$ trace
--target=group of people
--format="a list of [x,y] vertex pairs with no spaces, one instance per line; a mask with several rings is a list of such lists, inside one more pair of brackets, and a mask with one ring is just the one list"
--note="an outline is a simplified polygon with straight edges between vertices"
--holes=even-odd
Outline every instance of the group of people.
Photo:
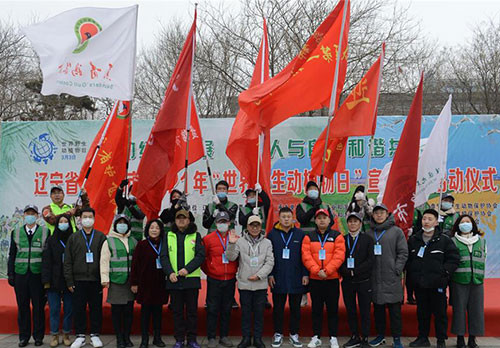
[[[330,348],[338,348],[338,310],[341,286],[351,335],[344,348],[377,346],[385,343],[387,309],[389,313],[393,347],[401,348],[403,288],[404,274],[416,298],[419,337],[410,343],[410,347],[429,347],[430,316],[434,316],[438,347],[445,347],[448,326],[447,309],[449,292],[453,313],[451,332],[457,335],[457,348],[466,347],[464,337],[468,329],[468,347],[477,347],[475,337],[484,334],[484,280],[486,244],[472,216],[453,214],[450,223],[440,215],[453,208],[445,204],[454,197],[445,196],[439,210],[427,209],[422,212],[418,227],[408,236],[396,225],[392,214],[383,203],[375,204],[367,199],[362,187],[357,188],[346,214],[348,232],[344,235],[337,229],[337,216],[321,198],[318,185],[311,180],[306,186],[306,196],[294,211],[300,226],[295,225],[294,212],[286,206],[280,208],[278,220],[268,232],[264,231],[269,215],[269,198],[260,186],[247,190],[245,205],[239,207],[228,199],[228,182],[217,182],[215,195],[203,212],[203,226],[208,231],[203,238],[182,192],[174,190],[170,193],[171,206],[160,213],[160,218],[144,222],[145,218],[133,196],[124,193],[128,181],[123,181],[116,193],[117,214],[107,235],[95,229],[95,211],[90,207],[86,193],[82,193],[82,204],[75,207],[64,203],[64,191],[57,185],[50,190],[52,203],[41,211],[45,224],[38,224],[40,211],[35,205],[27,205],[24,210],[24,225],[13,231],[8,264],[8,280],[15,290],[18,305],[19,347],[25,347],[32,335],[36,346],[42,345],[45,331],[44,307],[47,297],[50,310],[51,347],[61,344],[77,348],[86,344],[88,305],[90,322],[90,343],[95,347],[102,347],[101,339],[103,288],[107,288],[107,302],[111,304],[111,316],[118,348],[133,347],[130,337],[135,301],[141,306],[141,348],[149,347],[149,328],[152,321],[154,346],[165,347],[162,337],[162,308],[168,302],[173,316],[175,348],[198,348],[198,301],[202,271],[206,274],[206,333],[209,348],[234,346],[228,335],[236,286],[241,308],[241,339],[237,348],[266,348],[262,338],[268,290],[272,292],[274,333],[271,347],[279,348],[285,340],[284,313],[287,300],[289,308],[288,341],[296,348],[304,347],[299,336],[302,298],[308,292],[311,300],[312,337],[307,347],[321,347],[325,306]],[[369,341],[372,302],[374,310],[376,337]],[[234,230],[236,216],[243,229],[240,236]],[[61,302],[63,306],[62,335],[60,329]],[[73,342],[69,336],[73,328],[76,336]],[[32,331],[30,301],[33,314]]]

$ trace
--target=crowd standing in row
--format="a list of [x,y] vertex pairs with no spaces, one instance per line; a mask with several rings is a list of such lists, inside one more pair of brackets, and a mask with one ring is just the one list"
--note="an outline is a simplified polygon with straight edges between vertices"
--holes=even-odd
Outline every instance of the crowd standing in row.
[[[268,287],[272,293],[274,334],[271,347],[278,348],[285,342],[284,310],[287,299],[290,310],[289,341],[295,348],[303,347],[299,335],[303,295],[310,292],[313,336],[308,344],[309,348],[321,347],[324,310],[326,306],[329,347],[338,348],[338,307],[341,288],[352,335],[344,348],[377,346],[385,343],[387,310],[389,314],[393,348],[401,348],[403,288],[402,277],[405,273],[410,302],[417,301],[418,336],[409,347],[428,347],[431,317],[433,315],[438,348],[445,347],[448,324],[447,309],[449,292],[453,311],[451,332],[457,336],[457,348],[466,347],[464,336],[469,333],[467,347],[477,348],[476,337],[484,334],[484,281],[486,244],[473,218],[453,211],[454,198],[450,195],[444,196],[439,211],[432,209],[416,210],[414,229],[407,237],[395,224],[394,218],[383,203],[375,204],[366,198],[362,185],[356,189],[346,215],[348,234],[338,232],[336,213],[320,198],[318,185],[311,181],[306,184],[306,196],[296,208],[296,216],[301,227],[295,227],[292,209],[284,206],[279,211],[279,219],[266,235],[265,222],[269,218],[269,198],[259,185],[246,191],[246,204],[239,207],[227,198],[229,186],[224,180],[216,184],[216,196],[203,213],[203,226],[209,232],[202,238],[182,192],[175,190],[170,195],[171,207],[164,210],[159,219],[148,221],[144,229],[144,216],[133,197],[123,194],[128,181],[123,181],[116,193],[117,213],[111,230],[107,235],[94,229],[95,212],[89,205],[86,193],[82,192],[82,204],[74,207],[65,203],[62,187],[56,186],[49,191],[52,203],[41,211],[46,226],[37,224],[40,212],[35,205],[27,205],[24,210],[24,225],[13,231],[8,264],[8,282],[14,287],[18,307],[19,347],[25,347],[32,335],[36,346],[42,345],[45,331],[44,307],[47,298],[50,310],[50,346],[54,347],[61,343],[76,348],[85,346],[88,331],[93,347],[102,347],[101,339],[103,288],[107,288],[107,302],[111,304],[111,315],[118,348],[133,347],[130,337],[133,317],[134,300],[141,305],[141,348],[149,347],[149,327],[152,320],[154,346],[165,347],[161,334],[163,305],[168,303],[173,313],[175,348],[197,348],[198,297],[201,286],[201,270],[207,275],[207,328],[208,348],[235,346],[228,336],[235,291],[237,286],[241,308],[241,339],[237,348],[265,348],[262,338]],[[376,337],[369,342],[371,302],[374,309]],[[239,237],[234,230],[237,211],[244,232]],[[62,336],[60,332],[61,302],[63,306]],[[74,327],[76,337],[72,342],[69,335]],[[82,229],[77,229],[76,216],[80,218]],[[87,306],[91,330],[87,331]]]

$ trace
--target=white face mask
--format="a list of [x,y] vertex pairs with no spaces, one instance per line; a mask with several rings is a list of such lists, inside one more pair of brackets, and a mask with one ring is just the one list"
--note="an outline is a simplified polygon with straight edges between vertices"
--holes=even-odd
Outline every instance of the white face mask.
[[318,190],[310,189],[307,194],[309,198],[313,199],[317,199],[319,196],[319,192]]
[[83,218],[81,221],[83,227],[84,227],[88,228],[93,226],[94,224],[94,219],[92,218]]
[[119,223],[117,224],[116,225],[116,231],[121,234],[123,234],[127,233],[128,229],[128,224],[124,223]]
[[226,223],[219,223],[215,225],[220,232],[224,233],[228,231],[229,227],[230,226]]
[[434,230],[434,227],[430,227],[428,228],[422,227],[423,231],[426,232],[430,232]]

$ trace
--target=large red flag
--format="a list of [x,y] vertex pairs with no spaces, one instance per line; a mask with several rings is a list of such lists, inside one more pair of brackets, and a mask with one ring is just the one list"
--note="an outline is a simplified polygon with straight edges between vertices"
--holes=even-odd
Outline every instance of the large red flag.
[[[78,179],[78,183],[81,187],[87,175],[88,175],[85,186],[91,205],[96,210],[95,228],[105,233],[109,231],[112,223],[116,206],[115,199],[115,192],[121,181],[126,178],[127,171],[126,167],[128,152],[130,144],[129,139],[129,133],[131,125],[130,108],[130,102],[126,101],[117,101],[111,112],[99,131],[90,147],[85,160],[82,166]],[[92,163],[96,150],[98,151],[94,162]]]
[[[335,114],[330,123],[327,151],[325,158],[325,166],[324,173],[325,177],[333,177],[335,172],[344,171],[346,156],[345,152],[348,136],[361,136],[374,135],[376,127],[376,121],[378,101],[385,47],[383,43],[381,55],[351,92]],[[325,128],[315,143],[311,156],[312,175],[320,175],[321,171],[327,128]]]
[[178,173],[185,165],[187,137],[189,133],[189,150],[188,163],[190,164],[200,159],[205,154],[192,89],[192,68],[194,55],[196,32],[196,10],[194,20],[165,93],[163,101],[148,139],[143,155],[139,164],[132,192],[136,198],[139,206],[149,219],[156,218],[161,207],[162,200],[166,192],[174,187],[177,181]]
[[[239,105],[251,119],[257,121],[262,128],[270,129],[290,117],[300,113],[329,106],[338,53],[341,58],[338,73],[338,82],[335,101],[339,100],[339,96],[343,88],[346,71],[348,46],[347,48],[350,14],[350,0],[341,0],[335,8],[317,29],[302,48],[298,55],[277,75],[262,84],[251,87],[239,95]],[[342,30],[342,39],[341,52],[338,52],[339,41]]]
[[414,203],[413,199],[415,194],[418,169],[419,150],[421,129],[423,89],[423,72],[421,78],[399,141],[390,170],[387,181],[383,198],[383,202],[394,215],[396,223],[406,233],[407,229],[412,226],[414,210]]

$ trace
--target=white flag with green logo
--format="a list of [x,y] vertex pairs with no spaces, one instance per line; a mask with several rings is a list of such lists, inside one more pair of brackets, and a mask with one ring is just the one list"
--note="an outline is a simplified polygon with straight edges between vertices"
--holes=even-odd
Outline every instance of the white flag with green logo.
[[40,23],[24,28],[24,33],[31,42],[40,59],[40,65],[43,75],[42,94],[46,95],[66,93],[76,96],[82,96],[105,97],[114,99],[129,100],[133,99],[136,54],[137,4],[126,8],[77,8],[69,10]]

